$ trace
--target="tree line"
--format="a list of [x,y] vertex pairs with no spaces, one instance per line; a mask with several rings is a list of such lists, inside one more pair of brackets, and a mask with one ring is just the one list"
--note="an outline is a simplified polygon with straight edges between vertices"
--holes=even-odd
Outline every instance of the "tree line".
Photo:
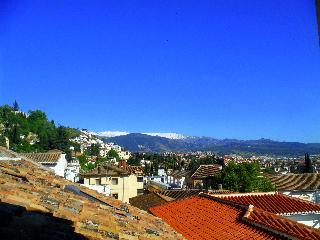
[[9,140],[9,148],[14,151],[19,152],[43,152],[54,149],[58,149],[66,153],[68,158],[70,158],[70,147],[72,146],[76,149],[80,149],[76,143],[72,143],[69,139],[79,136],[80,132],[76,129],[67,127],[60,125],[57,126],[53,120],[49,120],[44,112],[40,110],[31,110],[26,113],[20,111],[18,103],[15,100],[13,106],[6,105],[0,106],[0,145],[5,147]]

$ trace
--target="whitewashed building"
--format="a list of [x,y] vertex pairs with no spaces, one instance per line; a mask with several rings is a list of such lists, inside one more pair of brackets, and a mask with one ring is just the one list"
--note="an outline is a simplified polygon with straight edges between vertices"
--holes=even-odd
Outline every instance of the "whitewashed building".
[[76,159],[72,159],[67,165],[67,167],[65,173],[65,178],[69,180],[74,182],[78,182],[79,180],[80,165],[78,160]]
[[52,150],[45,153],[21,153],[20,155],[30,159],[44,166],[53,170],[56,175],[63,177],[65,177],[65,173],[67,166],[68,163],[66,159],[66,154],[59,150]]

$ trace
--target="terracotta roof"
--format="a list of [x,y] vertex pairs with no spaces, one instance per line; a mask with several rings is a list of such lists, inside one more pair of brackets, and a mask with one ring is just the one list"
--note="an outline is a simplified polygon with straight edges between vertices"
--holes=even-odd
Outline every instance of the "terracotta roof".
[[62,153],[61,151],[51,151],[53,152],[39,153],[21,153],[20,155],[23,157],[29,158],[35,161],[36,162],[43,164],[56,164],[60,158]]
[[279,216],[263,210],[251,207],[243,218],[243,220],[257,227],[268,230],[281,233],[283,237],[287,237],[290,239],[319,240],[320,238],[320,230],[299,223]]
[[157,193],[153,192],[151,193],[149,193],[137,196],[129,199],[129,203],[133,206],[143,210],[147,212],[149,208],[157,206],[168,202],[167,199],[165,199],[159,196]]
[[143,211],[114,199],[110,198],[60,177],[55,176],[52,172],[47,171],[38,167],[31,162],[26,160],[14,161],[5,161],[0,161],[0,225],[1,239],[139,239],[182,239],[181,235],[177,233],[170,227],[157,218]]
[[149,208],[161,205],[165,203],[173,201],[179,199],[187,198],[191,196],[195,196],[199,194],[201,190],[166,190],[164,191],[153,191],[149,193],[137,196],[133,198],[129,199],[130,204],[143,210],[147,211]]
[[190,175],[190,171],[186,171],[182,170],[184,171],[174,170],[172,172],[167,175],[170,176],[171,176],[175,178],[180,178],[185,177],[189,175]]
[[224,199],[241,204],[250,205],[254,205],[255,208],[259,208],[266,211],[277,214],[292,214],[301,213],[316,212],[320,213],[320,205],[305,201],[278,193],[271,192],[273,193],[256,193],[252,194],[248,193],[240,194],[231,194],[213,195]]
[[100,164],[95,168],[91,170],[83,172],[79,175],[84,176],[113,176],[126,175],[130,174],[125,170],[117,167],[106,163],[102,164]]
[[313,190],[320,189],[320,174],[314,173],[306,173],[304,174],[297,174],[277,175],[266,175],[266,177],[270,179],[272,183],[276,185],[277,190]]
[[272,213],[262,210],[251,205],[245,205],[204,194],[198,196],[176,201],[156,207],[150,208],[151,212],[165,221],[188,239],[279,239],[306,239],[311,240],[320,239],[320,230],[312,228]]
[[3,158],[15,158],[17,157],[15,153],[10,150],[7,149],[1,146],[0,147],[0,157]]
[[159,191],[156,193],[162,196],[168,197],[176,200],[177,199],[181,199],[186,198],[192,196],[198,195],[201,191],[197,189],[188,189],[184,190],[171,190]]
[[256,239],[280,239],[279,237],[269,232],[250,225],[241,220],[246,212],[246,209],[236,206],[221,203],[202,196],[198,196],[176,201],[163,205],[152,208],[149,209],[153,214],[161,218],[188,239],[249,239],[247,238]]
[[191,178],[195,179],[199,179],[211,177],[215,174],[221,171],[222,167],[222,166],[217,164],[213,164],[211,165],[200,165],[198,169],[192,174]]
[[144,168],[140,166],[134,166],[128,165],[124,167],[123,168],[123,169],[132,174],[143,175],[144,171]]

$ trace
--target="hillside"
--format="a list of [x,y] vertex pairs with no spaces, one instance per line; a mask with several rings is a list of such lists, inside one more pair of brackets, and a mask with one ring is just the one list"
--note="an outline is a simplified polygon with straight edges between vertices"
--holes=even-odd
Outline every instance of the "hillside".
[[182,152],[195,151],[214,151],[223,154],[239,153],[258,154],[283,155],[301,155],[307,152],[311,154],[320,154],[320,144],[316,143],[310,144],[295,142],[283,142],[273,141],[268,139],[250,140],[222,139],[224,140],[207,137],[190,137],[182,139],[172,139],[156,136],[152,136],[139,133],[132,133],[130,134],[107,138],[105,138],[105,141],[110,141],[125,147],[126,148],[131,151],[157,152],[178,151]]
[[44,112],[40,110],[31,110],[26,113],[19,110],[17,103],[15,103],[13,107],[6,105],[0,106],[0,146],[8,147],[9,146],[11,150],[18,152],[42,152],[54,149],[58,149],[65,152],[69,155],[70,147],[72,146],[77,147],[74,143],[70,142],[70,139],[78,136],[80,132],[76,129],[63,126],[56,126],[53,120],[49,120]]

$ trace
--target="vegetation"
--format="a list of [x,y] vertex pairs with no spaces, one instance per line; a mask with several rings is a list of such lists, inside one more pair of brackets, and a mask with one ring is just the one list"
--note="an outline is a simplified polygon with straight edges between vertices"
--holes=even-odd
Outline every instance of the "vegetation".
[[120,158],[116,150],[112,149],[110,150],[109,150],[107,154],[107,158],[111,159],[116,158],[117,162]]
[[[80,165],[81,169],[85,170],[85,171],[93,169],[99,165],[105,162],[110,162],[110,158],[111,159],[117,158],[117,162],[120,158],[117,152],[113,149],[109,150],[106,157],[101,157],[100,154],[99,149],[99,145],[95,144],[92,144],[90,148],[85,151],[85,154],[82,155],[78,158],[79,160]],[[89,160],[91,159],[87,156],[91,156],[91,157],[95,156],[96,158],[94,162],[92,161]]]
[[275,188],[271,182],[271,181],[265,178],[260,175],[260,166],[256,163],[243,163],[237,164],[233,161],[228,163],[227,167],[224,167],[221,173],[215,175],[213,183],[213,188],[218,188],[218,184],[222,184],[223,188],[226,189],[237,192],[253,192],[260,191],[264,192],[269,191],[273,191]]
[[80,148],[76,143],[72,143],[69,139],[79,135],[79,131],[75,129],[62,126],[56,126],[54,121],[49,121],[45,113],[39,110],[34,110],[30,111],[26,114],[19,111],[19,104],[15,101],[12,107],[8,105],[0,106],[0,145],[5,147],[6,137],[9,141],[10,150],[11,149],[18,152],[42,152],[54,149],[58,149],[65,152],[70,159],[71,155],[70,148],[72,146],[76,149]]
[[306,153],[305,156],[305,172],[308,173],[313,173],[313,169],[312,162],[308,153]]
[[81,169],[87,171],[93,169],[99,164],[107,160],[107,159],[100,158],[99,160],[99,158],[94,162],[88,161],[88,156],[85,154],[84,154],[79,157],[78,158]]
[[91,144],[90,148],[87,148],[85,151],[86,155],[91,156],[98,156],[100,155],[99,146],[98,144]]
[[129,165],[134,165],[138,166],[141,165],[141,160],[142,160],[146,161],[145,166],[145,174],[148,175],[156,175],[158,174],[158,170],[161,166],[162,167],[167,171],[169,169],[180,169],[183,167],[183,163],[180,160],[175,154],[167,155],[160,154],[154,153],[133,153],[129,159],[128,162]]

